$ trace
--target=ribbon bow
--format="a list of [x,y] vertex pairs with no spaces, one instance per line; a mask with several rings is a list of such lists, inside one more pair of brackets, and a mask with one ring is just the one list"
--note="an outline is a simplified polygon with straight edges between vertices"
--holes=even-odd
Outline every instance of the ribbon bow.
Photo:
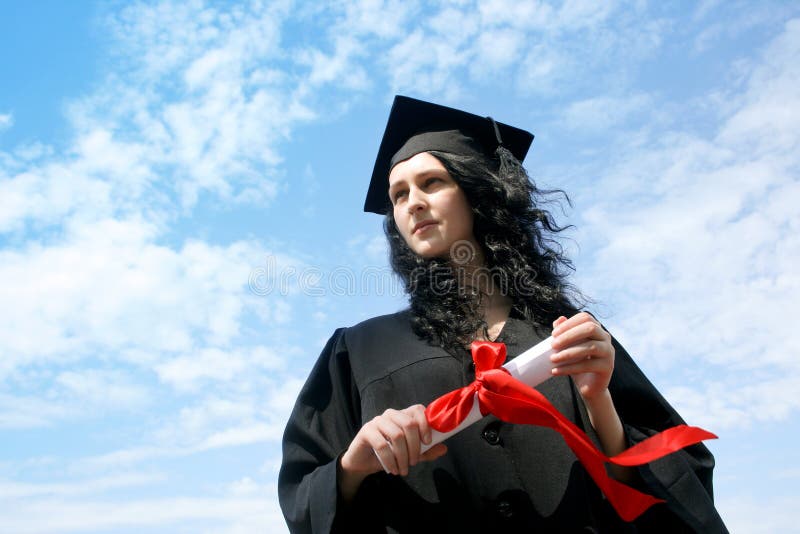
[[447,432],[457,427],[470,411],[476,397],[482,415],[492,414],[505,422],[549,427],[560,433],[565,441],[622,519],[631,522],[654,504],[664,501],[635,489],[609,477],[605,469],[605,462],[629,467],[642,465],[688,446],[717,436],[700,428],[680,425],[668,429],[646,439],[615,456],[609,457],[599,450],[584,432],[562,414],[537,390],[512,377],[508,371],[501,367],[506,358],[506,348],[504,344],[476,340],[471,346],[476,378],[471,384],[439,397],[426,407],[425,413],[431,427],[440,432]]

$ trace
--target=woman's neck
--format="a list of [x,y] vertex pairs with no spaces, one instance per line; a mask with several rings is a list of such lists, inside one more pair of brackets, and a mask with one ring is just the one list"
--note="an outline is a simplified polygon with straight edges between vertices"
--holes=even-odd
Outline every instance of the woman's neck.
[[476,339],[487,339],[491,341],[497,338],[506,323],[513,303],[510,297],[502,290],[502,286],[495,281],[490,271],[482,266],[478,267],[465,265],[459,267],[459,282],[462,287],[468,287],[480,293],[480,310],[487,327],[487,332],[476,332]]
[[[452,260],[451,264],[456,270],[459,283],[464,288],[468,287],[478,291],[481,296],[480,310],[487,325],[488,339],[492,340],[496,339],[508,318],[513,303],[511,298],[503,291],[502,285],[497,283],[491,270],[486,267],[484,256],[480,248],[476,248],[467,261],[460,261]],[[487,339],[486,332],[476,332],[476,339]]]
[[[488,340],[494,341],[497,338],[505,324],[509,316],[512,305],[512,299],[506,295],[497,292],[489,295],[484,295],[481,306],[484,319],[487,325]],[[485,337],[481,331],[479,339]]]

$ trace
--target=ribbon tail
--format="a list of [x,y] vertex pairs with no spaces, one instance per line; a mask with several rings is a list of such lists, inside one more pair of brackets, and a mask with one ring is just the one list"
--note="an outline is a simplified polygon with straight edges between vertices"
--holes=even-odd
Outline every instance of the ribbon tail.
[[503,373],[491,373],[486,379],[478,394],[482,412],[488,411],[504,421],[517,424],[532,424],[551,428],[559,432],[622,519],[632,521],[653,505],[663,500],[641,492],[609,477],[604,466],[608,462],[625,466],[635,466],[642,465],[688,446],[716,436],[700,428],[681,425],[666,430],[649,438],[611,458],[601,452],[581,429],[557,410],[540,392]]
[[619,454],[609,459],[612,463],[623,466],[635,466],[644,464],[686,447],[708,439],[717,439],[716,435],[701,428],[684,425],[677,425],[652,436],[631,447]]
[[[653,505],[664,501],[639,491],[609,477],[604,464],[609,458],[598,450],[585,433],[561,414],[535,389],[531,399],[524,399],[497,394],[489,390],[484,390],[479,393],[479,402],[486,403],[490,412],[504,421],[516,424],[532,424],[549,427],[561,434],[565,441],[621,518],[626,521],[632,521]],[[509,403],[518,405],[510,410],[504,409]]]

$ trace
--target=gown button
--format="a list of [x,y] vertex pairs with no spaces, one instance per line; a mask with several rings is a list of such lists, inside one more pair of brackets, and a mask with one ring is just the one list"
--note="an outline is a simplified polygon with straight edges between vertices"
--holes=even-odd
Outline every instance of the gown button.
[[498,515],[504,519],[510,519],[514,516],[514,511],[511,503],[505,500],[502,500],[497,503],[496,508]]
[[486,442],[494,446],[500,444],[500,437],[499,432],[497,428],[493,426],[487,426],[483,431],[482,435]]

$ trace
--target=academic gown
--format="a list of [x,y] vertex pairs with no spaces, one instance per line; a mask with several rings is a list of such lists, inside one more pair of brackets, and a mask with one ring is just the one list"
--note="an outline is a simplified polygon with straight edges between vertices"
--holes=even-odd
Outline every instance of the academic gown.
[[[379,472],[366,478],[353,501],[346,506],[337,492],[336,464],[362,425],[389,408],[402,409],[415,404],[426,405],[443,394],[471,383],[475,377],[470,353],[466,350],[457,357],[424,341],[412,332],[409,310],[368,320],[354,327],[337,330],[327,344],[300,393],[285,431],[278,489],[281,507],[291,532],[727,532],[712,502],[713,456],[700,443],[639,468],[638,489],[664,499],[631,524],[621,521],[558,433],[545,427],[507,424],[490,415],[446,441],[448,452],[438,460],[416,464],[404,478]],[[615,368],[609,387],[630,446],[663,429],[684,423],[615,340]],[[585,431],[600,446],[576,387],[568,375],[550,378],[536,387],[557,409]],[[507,344],[508,359],[518,355],[548,336],[550,331],[532,324],[513,311],[496,341]]]

